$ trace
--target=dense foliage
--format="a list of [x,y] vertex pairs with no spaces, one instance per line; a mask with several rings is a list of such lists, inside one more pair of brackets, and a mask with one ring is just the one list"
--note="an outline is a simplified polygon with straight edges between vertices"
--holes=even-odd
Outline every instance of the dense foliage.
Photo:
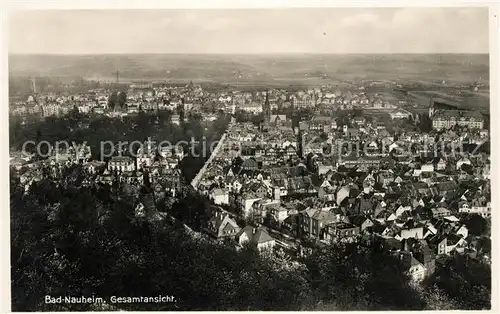
[[[249,246],[238,252],[233,246],[217,244],[199,235],[195,236],[178,221],[167,220],[152,222],[134,216],[135,200],[127,194],[125,188],[116,184],[112,186],[79,187],[60,185],[44,180],[33,184],[28,193],[24,193],[14,174],[11,178],[12,282],[13,310],[20,311],[46,310],[86,310],[95,308],[88,304],[64,305],[45,304],[42,299],[46,295],[99,296],[105,298],[112,296],[142,296],[173,295],[177,299],[174,303],[118,304],[116,309],[139,310],[208,310],[213,309],[254,310],[289,310],[312,309],[337,310],[374,309],[380,310],[395,309],[407,310],[455,308],[455,302],[451,297],[456,292],[465,299],[457,302],[460,308],[479,308],[487,306],[490,287],[483,283],[489,280],[487,267],[474,264],[472,269],[452,263],[438,271],[434,280],[436,293],[421,292],[411,285],[396,261],[376,243],[363,243],[344,246],[327,246],[314,249],[310,255],[294,260],[283,254],[260,254]],[[191,196],[174,204],[169,212],[194,224],[205,219],[199,208],[209,206],[204,199]],[[185,217],[178,216],[182,207]],[[478,277],[477,268],[482,271]]]
[[490,309],[491,305],[491,266],[467,256],[457,255],[452,257],[445,259],[432,277],[428,279],[428,285],[438,289],[456,305],[455,309],[479,310]]

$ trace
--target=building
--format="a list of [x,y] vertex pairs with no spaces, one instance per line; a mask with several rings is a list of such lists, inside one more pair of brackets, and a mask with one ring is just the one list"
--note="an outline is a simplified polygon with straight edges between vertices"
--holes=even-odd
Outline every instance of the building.
[[111,159],[108,163],[108,170],[110,171],[127,172],[135,171],[135,163],[133,158],[126,156],[116,156],[111,158]]
[[491,217],[491,203],[489,202],[488,201],[486,205],[478,204],[480,205],[474,204],[470,204],[466,203],[462,204],[459,208],[459,212],[462,213],[476,214],[481,216],[485,218]]
[[343,164],[345,167],[350,168],[358,167],[360,169],[365,169],[365,170],[371,167],[378,168],[380,164],[381,160],[380,157],[374,156],[361,156],[357,157],[355,154],[347,157],[341,157],[339,161],[339,164]]
[[180,116],[177,114],[175,114],[171,116],[171,122],[176,125],[180,125]]
[[267,122],[271,122],[271,108],[269,100],[269,94],[267,90],[266,91],[265,101],[262,107],[262,111],[264,114],[264,121]]
[[246,243],[248,243],[251,245],[256,246],[258,250],[262,251],[263,250],[270,250],[275,246],[276,242],[274,238],[270,236],[266,230],[262,228],[256,228],[251,226],[247,226],[242,229],[239,232],[236,236],[236,239],[239,245],[242,246]]
[[325,233],[327,225],[332,223],[336,223],[342,221],[344,217],[339,213],[331,211],[327,209],[309,208],[299,213],[299,220],[300,232],[302,236],[314,238],[322,240],[326,239]]
[[408,275],[409,275],[413,282],[420,282],[425,278],[427,271],[426,267],[419,261],[413,256],[412,252],[403,251],[395,253],[401,262],[403,267]]
[[410,112],[401,108],[399,108],[389,113],[391,119],[407,119],[411,117],[412,115]]
[[218,188],[214,189],[210,192],[209,197],[213,200],[214,204],[219,205],[225,205],[229,204],[229,191],[226,189],[221,188]]
[[431,208],[431,210],[433,218],[442,218],[451,215],[451,212],[447,209],[443,207],[439,207],[437,208]]
[[445,110],[441,110],[439,111],[435,111],[432,117],[432,124],[434,129],[439,130],[445,129],[449,129],[455,126],[466,127],[472,129],[478,129],[480,130],[484,128],[484,118],[480,112],[474,111]]
[[227,238],[231,238],[235,236],[241,230],[237,224],[234,219],[229,216],[229,214],[225,213],[221,210],[214,210],[214,215],[210,221],[208,222],[208,226],[205,230],[209,235],[219,240]]
[[263,112],[263,105],[255,102],[253,102],[249,103],[241,104],[238,108],[246,112],[249,112],[253,114],[258,114]]
[[62,106],[59,104],[45,104],[41,106],[42,117],[57,116],[64,115],[70,111],[69,107]]
[[291,97],[292,102],[292,106],[295,108],[303,108],[314,107],[317,103],[316,96],[314,93],[311,95],[307,94],[299,98],[295,95]]
[[326,226],[325,233],[325,241],[332,242],[355,242],[356,238],[360,231],[360,227],[354,225],[349,223],[343,222],[336,222],[330,224]]
[[437,255],[450,255],[453,251],[460,252],[464,252],[467,242],[465,239],[460,236],[452,234],[449,235],[445,235],[437,240]]
[[155,152],[152,146],[152,142],[148,137],[147,144],[148,145],[141,145],[138,150],[137,153],[137,169],[141,169],[145,167],[150,167],[152,164],[155,156]]
[[268,122],[278,125],[281,125],[287,122],[287,116],[285,115],[279,114],[281,115],[271,114]]

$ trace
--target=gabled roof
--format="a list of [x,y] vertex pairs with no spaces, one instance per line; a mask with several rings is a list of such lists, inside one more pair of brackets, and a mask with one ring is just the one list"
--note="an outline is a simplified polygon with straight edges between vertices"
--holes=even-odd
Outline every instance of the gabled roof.
[[406,270],[410,269],[410,268],[415,266],[420,265],[424,267],[422,263],[417,260],[410,252],[401,252],[399,253],[400,255],[399,256],[403,266]]
[[215,216],[210,219],[209,223],[213,225],[217,233],[217,236],[220,236],[224,234],[223,232],[229,228],[237,231],[240,229],[239,228],[236,222],[227,214],[221,213],[217,213]]
[[244,232],[246,234],[251,243],[256,244],[260,244],[275,240],[274,239],[274,238],[269,235],[265,229],[261,228],[255,228],[251,226],[247,226],[240,230],[240,231],[237,235],[238,239]]

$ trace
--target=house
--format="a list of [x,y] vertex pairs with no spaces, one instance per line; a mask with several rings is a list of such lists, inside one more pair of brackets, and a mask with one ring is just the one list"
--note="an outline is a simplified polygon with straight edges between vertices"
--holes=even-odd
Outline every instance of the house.
[[225,205],[229,204],[229,193],[228,189],[218,188],[216,188],[212,190],[209,195],[210,197],[216,205],[221,205],[225,204]]
[[239,193],[243,186],[239,179],[234,179],[234,181],[230,182],[228,182],[229,188],[231,192],[235,193]]
[[412,252],[403,251],[395,253],[395,254],[402,264],[402,265],[406,272],[414,282],[420,282],[425,278],[426,274],[426,267],[419,261],[414,257]]
[[251,193],[255,195],[259,198],[264,198],[268,194],[268,190],[265,184],[261,182],[251,182],[249,183],[244,185],[241,190],[241,193],[247,193],[245,192]]
[[356,199],[354,206],[349,212],[350,212],[356,215],[365,215],[369,216],[369,215],[373,214],[374,204],[370,198],[361,197]]
[[269,121],[270,123],[281,124],[286,122],[287,120],[287,119],[286,115],[281,115],[271,114],[270,117]]
[[302,236],[306,237],[310,237],[322,240],[324,237],[325,228],[328,224],[341,221],[345,219],[339,210],[335,212],[327,209],[309,208],[300,212],[299,213],[299,222],[300,228],[299,230]]
[[447,164],[445,160],[442,158],[441,157],[436,166],[436,170],[438,171],[442,171],[446,169]]
[[[318,188],[318,197],[329,201],[334,201],[335,199],[335,190],[334,188],[329,186],[324,186],[326,187],[322,187]],[[327,180],[326,182],[328,182]]]
[[412,116],[411,113],[401,108],[399,108],[389,113],[391,119],[407,119],[411,117]]
[[459,170],[460,170],[463,165],[471,165],[471,161],[467,158],[464,157],[462,158],[458,161],[457,161],[456,165],[456,169]]
[[433,172],[434,170],[434,164],[432,163],[427,163],[423,165],[422,165],[420,170],[422,171],[420,172]]
[[450,215],[451,213],[449,210],[443,207],[438,207],[440,208],[431,208],[431,210],[433,218],[442,218]]
[[256,228],[252,226],[246,226],[237,233],[236,238],[239,245],[242,246],[246,243],[248,243],[253,246],[256,246],[259,251],[268,250],[272,249],[275,246],[276,242],[274,238],[270,236],[268,232],[264,228],[260,227],[261,228]]
[[395,178],[394,173],[393,173],[390,171],[382,171],[377,174],[377,182],[381,184],[381,185],[385,187],[389,184],[393,182],[394,182]]
[[360,231],[360,227],[357,226],[350,223],[340,221],[329,224],[325,227],[325,231],[324,240],[328,242],[355,242],[358,235]]
[[469,233],[468,228],[464,225],[460,225],[456,227],[455,227],[453,231],[454,234],[460,236],[465,239],[468,237]]
[[243,194],[238,196],[237,199],[237,205],[241,210],[245,217],[249,217],[252,213],[253,204],[257,201],[261,200],[262,198],[257,196],[253,193],[245,193]]
[[407,212],[411,212],[411,210],[412,210],[410,206],[404,206],[400,205],[396,210],[395,214],[398,218],[399,217],[403,215],[403,213]]
[[425,274],[426,277],[431,275],[435,272],[435,268],[436,256],[430,247],[426,240],[422,239],[418,240],[412,239],[403,240],[403,250],[406,251],[411,252],[416,260],[424,265],[425,269],[426,269]]
[[229,216],[229,214],[221,210],[216,209],[214,212],[214,216],[209,220],[207,228],[204,230],[210,235],[215,238],[220,240],[222,239],[234,237],[240,230],[240,229],[235,220]]
[[288,209],[284,207],[277,205],[269,207],[269,212],[270,214],[277,222],[282,223],[288,216]]
[[348,197],[349,197],[350,193],[351,187],[347,185],[345,185],[338,190],[336,194],[336,202],[337,204],[341,204],[344,199]]
[[467,241],[465,239],[458,235],[451,234],[449,235],[445,235],[437,240],[437,255],[451,255],[449,254],[455,251],[461,253],[463,253],[467,245]]
[[289,213],[288,216],[283,222],[281,226],[283,232],[287,234],[289,234],[295,237],[299,237],[299,231],[300,223],[299,225],[300,219],[300,215],[296,212],[294,213]]
[[352,217],[352,219],[350,216],[350,220],[352,224],[359,227],[360,231],[361,232],[362,232],[373,226],[374,224],[372,220],[366,216],[361,215],[361,216]]
[[91,161],[85,165],[85,168],[89,174],[95,174],[97,173],[105,167],[105,162],[99,161]]
[[401,239],[406,239],[410,238],[419,239],[423,239],[424,237],[424,228],[422,227],[417,227],[403,226],[403,227],[400,232],[399,237]]

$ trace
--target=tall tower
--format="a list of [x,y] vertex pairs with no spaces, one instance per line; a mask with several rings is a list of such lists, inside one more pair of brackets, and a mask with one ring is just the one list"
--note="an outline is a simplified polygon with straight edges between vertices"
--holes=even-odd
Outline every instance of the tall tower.
[[119,84],[119,72],[117,69],[116,74],[116,84]]
[[33,94],[36,94],[37,93],[36,86],[36,79],[37,78],[33,77],[31,79],[32,84]]
[[271,113],[271,109],[269,99],[269,93],[267,89],[266,91],[266,96],[265,101],[263,107],[264,118],[265,122],[270,122]]

